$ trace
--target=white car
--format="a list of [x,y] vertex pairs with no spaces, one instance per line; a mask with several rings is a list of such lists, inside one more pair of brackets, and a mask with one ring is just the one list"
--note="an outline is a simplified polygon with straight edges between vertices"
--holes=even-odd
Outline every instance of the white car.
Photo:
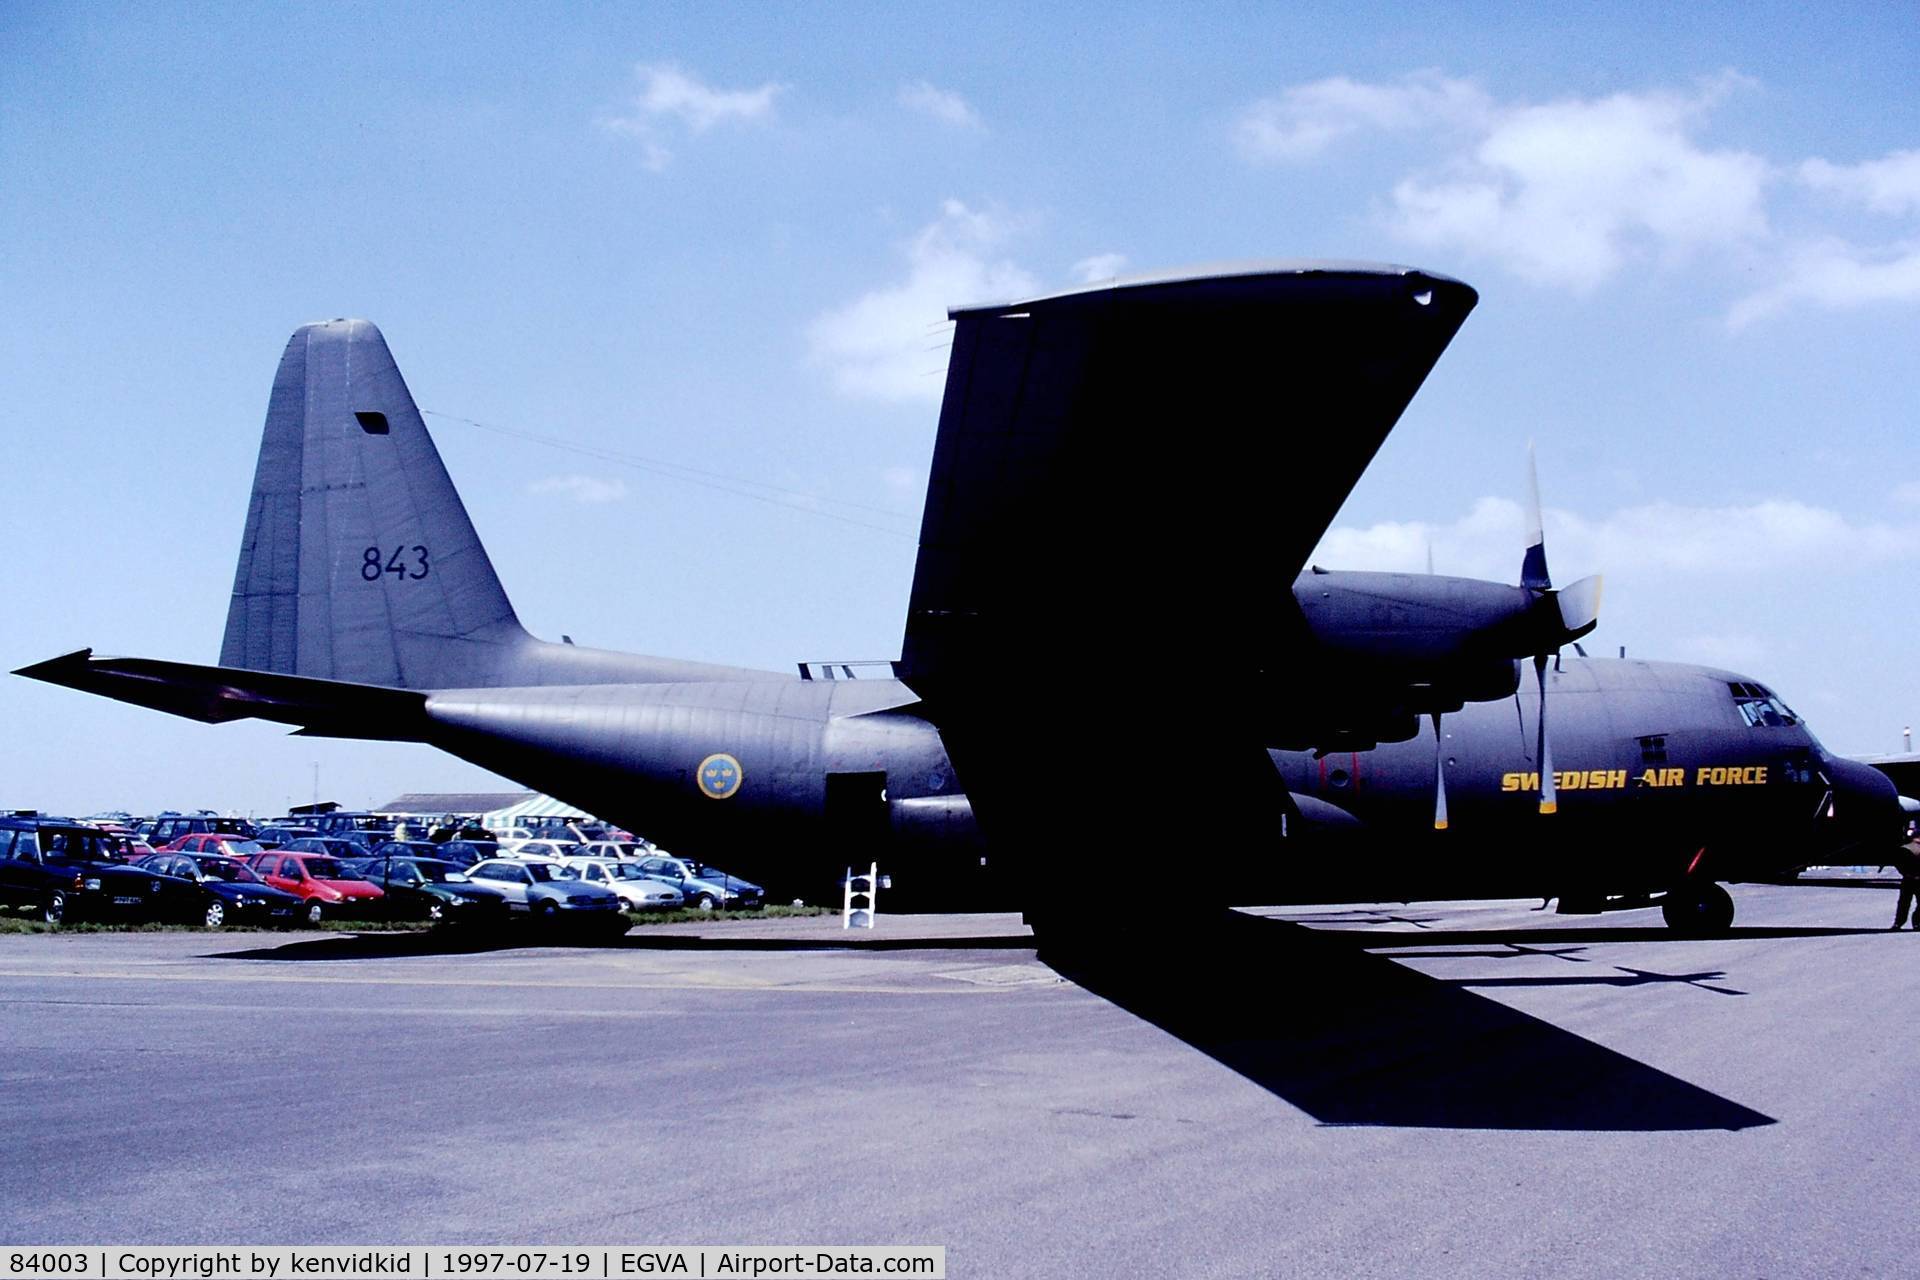
[[637,861],[581,856],[567,859],[566,864],[576,872],[584,883],[607,886],[620,896],[627,909],[639,911],[664,911],[678,909],[684,905],[685,897],[679,888],[643,874]]
[[580,845],[577,853],[571,856],[617,860],[636,860],[650,855],[653,851],[650,846],[637,842],[593,841]]
[[516,859],[533,859],[562,860],[579,855],[580,847],[576,843],[543,839],[530,839],[514,842],[501,842],[499,856]]
[[478,863],[467,870],[467,877],[475,884],[498,891],[507,898],[510,910],[529,913],[537,920],[553,922],[568,917],[582,922],[598,920],[623,931],[632,924],[624,910],[624,901],[607,886],[584,883],[573,869],[553,859],[513,859],[499,858]]

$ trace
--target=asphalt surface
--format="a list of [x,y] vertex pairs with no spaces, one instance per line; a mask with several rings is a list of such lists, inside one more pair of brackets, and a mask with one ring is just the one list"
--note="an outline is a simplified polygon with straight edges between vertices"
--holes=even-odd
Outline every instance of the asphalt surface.
[[1885,933],[1893,896],[1881,887],[1737,888],[1740,918],[1730,938],[1672,940],[1654,912],[1558,918],[1513,902],[1261,913],[1186,931],[1168,918],[1107,967],[1054,971],[1013,916],[888,917],[851,946],[834,919],[639,928],[618,946],[446,950],[430,937],[190,933],[0,937],[0,1121],[8,1135],[0,1230],[4,1243],[906,1243],[946,1245],[949,1275],[1886,1276],[1920,1269],[1911,1176],[1920,1147],[1920,935]]

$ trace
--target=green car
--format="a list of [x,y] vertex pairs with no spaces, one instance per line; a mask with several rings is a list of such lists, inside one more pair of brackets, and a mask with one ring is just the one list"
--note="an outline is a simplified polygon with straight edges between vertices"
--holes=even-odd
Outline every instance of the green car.
[[356,860],[349,865],[360,877],[385,891],[384,905],[392,918],[428,920],[437,923],[477,924],[503,921],[507,915],[507,899],[495,890],[472,883],[458,866],[441,860],[422,857],[386,855]]

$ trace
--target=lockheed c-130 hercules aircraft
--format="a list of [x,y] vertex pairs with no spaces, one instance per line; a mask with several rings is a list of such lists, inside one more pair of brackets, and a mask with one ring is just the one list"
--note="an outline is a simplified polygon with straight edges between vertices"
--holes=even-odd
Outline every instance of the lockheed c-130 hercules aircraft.
[[1208,896],[1224,903],[1298,903],[1556,895],[1566,910],[1661,903],[1675,928],[1723,929],[1733,916],[1723,881],[1769,879],[1897,838],[1905,814],[1883,775],[1829,754],[1767,688],[1744,676],[1697,667],[1559,656],[1595,623],[1598,581],[1553,589],[1537,533],[1517,586],[1436,576],[1304,571],[1309,552],[1478,298],[1461,282],[1414,269],[1292,262],[1114,282],[1014,303],[958,309],[901,656],[887,679],[802,664],[800,676],[588,649],[533,639],[518,622],[378,329],[359,319],[306,325],[291,337],[273,385],[219,666],[65,654],[19,673],[209,722],[256,716],[324,736],[426,742],[695,855],[736,867],[780,892],[820,893],[845,866],[880,856],[906,899],[1019,903],[1045,942],[1101,929],[1112,886],[1162,874],[1170,856],[1205,859]]

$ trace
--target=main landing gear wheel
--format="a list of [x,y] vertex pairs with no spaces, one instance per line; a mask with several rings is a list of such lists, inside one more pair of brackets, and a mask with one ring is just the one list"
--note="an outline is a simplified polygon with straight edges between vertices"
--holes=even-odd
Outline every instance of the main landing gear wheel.
[[1683,936],[1694,937],[1714,936],[1726,933],[1731,927],[1735,912],[1732,897],[1723,886],[1710,882],[1700,886],[1676,888],[1668,893],[1662,905],[1663,916],[1670,929]]

